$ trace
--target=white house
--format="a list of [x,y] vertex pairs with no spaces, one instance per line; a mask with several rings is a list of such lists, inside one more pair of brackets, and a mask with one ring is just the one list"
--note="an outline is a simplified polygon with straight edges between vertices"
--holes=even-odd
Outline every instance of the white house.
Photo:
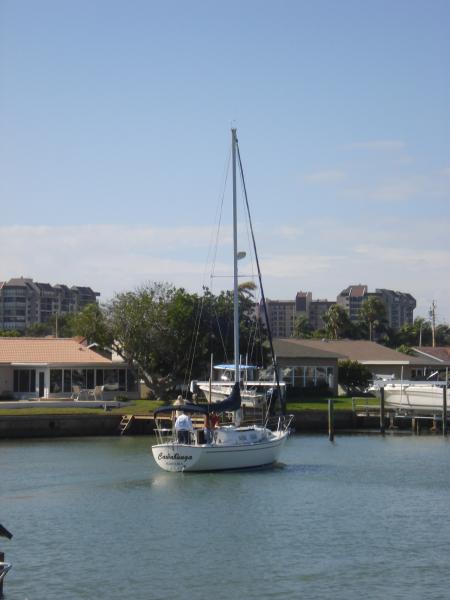
[[104,399],[108,400],[120,395],[134,398],[138,397],[138,388],[134,373],[125,362],[103,356],[87,346],[83,340],[71,338],[48,338],[0,337],[0,398],[61,398],[70,397],[75,389],[93,390],[98,386],[102,386]]

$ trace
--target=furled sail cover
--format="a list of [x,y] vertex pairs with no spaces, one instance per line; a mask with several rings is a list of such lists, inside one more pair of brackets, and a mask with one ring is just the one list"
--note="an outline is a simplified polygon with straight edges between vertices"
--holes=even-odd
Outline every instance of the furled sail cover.
[[230,395],[222,401],[216,403],[212,403],[207,405],[208,411],[210,413],[220,413],[224,412],[229,411],[229,412],[238,410],[241,406],[240,386],[238,381],[234,385]]
[[154,415],[156,416],[161,413],[171,412],[175,410],[188,412],[205,414],[212,413],[221,413],[229,411],[234,411],[239,409],[241,405],[241,399],[239,383],[237,381],[234,385],[230,395],[222,401],[216,403],[206,404],[186,404],[178,406],[173,405],[160,407],[154,410]]

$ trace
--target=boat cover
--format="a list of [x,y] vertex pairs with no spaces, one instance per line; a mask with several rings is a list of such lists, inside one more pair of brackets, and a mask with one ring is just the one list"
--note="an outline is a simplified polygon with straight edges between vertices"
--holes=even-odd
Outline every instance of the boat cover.
[[239,409],[241,405],[241,399],[239,383],[237,381],[234,385],[230,395],[225,399],[216,403],[195,404],[189,403],[177,406],[173,405],[159,407],[154,410],[154,417],[161,413],[174,411],[177,410],[188,412],[204,414],[217,413],[221,413],[229,411],[235,411]]

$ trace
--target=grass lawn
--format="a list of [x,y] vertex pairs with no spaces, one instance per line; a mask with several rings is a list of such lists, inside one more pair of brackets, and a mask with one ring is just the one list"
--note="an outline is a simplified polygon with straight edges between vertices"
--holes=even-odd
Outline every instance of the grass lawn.
[[[18,409],[2,409],[0,401],[0,417],[5,416],[61,415],[80,414],[94,415],[93,414],[105,414],[104,409],[100,408],[77,407],[59,408],[38,408],[38,407]],[[114,415],[148,415],[157,407],[167,403],[158,401],[153,401],[141,399],[127,402],[118,408],[111,409],[107,414]],[[289,401],[287,404],[287,413],[305,410],[327,411],[328,407],[328,399],[304,399],[296,401]],[[352,398],[342,397],[333,398],[335,410],[352,410]],[[369,404],[377,406],[380,402],[375,398],[356,398],[357,404]]]
[[[296,401],[289,401],[287,404],[287,413],[305,410],[313,410],[328,411],[328,399],[314,399],[304,399]],[[334,410],[352,410],[353,406],[353,398],[349,397],[341,397],[333,397],[334,405]],[[375,398],[361,398],[354,398],[357,405],[370,405],[379,406],[379,400]]]
[[[89,415],[98,414],[106,414],[103,408],[76,407],[60,408],[38,408],[38,407],[14,409],[2,409],[0,401],[0,416],[11,416],[56,415],[67,415],[74,414],[78,415],[85,414]],[[164,402],[145,400],[136,400],[123,403],[121,407],[109,410],[107,414],[114,415],[121,415],[125,414],[132,415],[147,415],[152,412],[158,406],[164,405]]]

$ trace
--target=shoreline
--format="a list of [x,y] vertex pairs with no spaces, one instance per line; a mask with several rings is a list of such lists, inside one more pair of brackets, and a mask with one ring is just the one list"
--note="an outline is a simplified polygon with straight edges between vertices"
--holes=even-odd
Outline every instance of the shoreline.
[[[71,414],[64,415],[58,414],[50,415],[0,415],[0,440],[54,437],[111,436],[119,436],[122,415],[106,414],[81,415]],[[373,416],[360,416],[351,411],[342,410],[334,413],[334,430],[338,432],[379,431],[380,425],[379,417]],[[296,433],[328,433],[328,412],[319,410],[293,411],[294,417],[293,426]],[[153,415],[149,415],[144,419],[135,418],[132,425],[127,431],[127,435],[152,435],[154,427]]]

